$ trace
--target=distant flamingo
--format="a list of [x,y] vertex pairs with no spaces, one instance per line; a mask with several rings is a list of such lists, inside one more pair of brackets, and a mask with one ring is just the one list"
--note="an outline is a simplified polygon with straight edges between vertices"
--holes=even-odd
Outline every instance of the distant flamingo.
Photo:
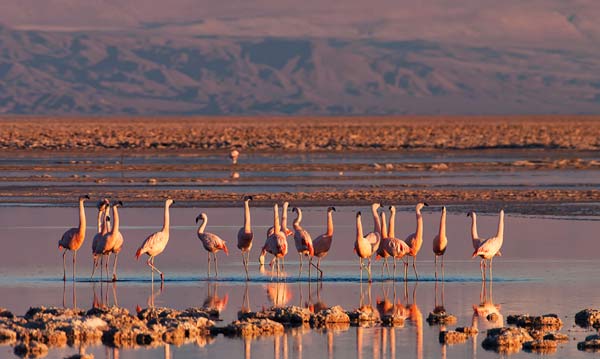
[[442,256],[441,270],[442,268],[442,277],[444,273],[444,255],[447,247],[446,226],[446,206],[442,207],[442,212],[440,222],[439,233],[434,237],[433,242],[434,261],[435,267],[435,277],[437,281],[437,262],[438,256]]
[[[313,242],[314,256],[318,258],[316,268],[320,273],[320,279],[324,278],[323,277],[323,272],[320,268],[321,259],[325,257],[328,253],[330,249],[332,242],[334,232],[334,228],[332,214],[336,210],[335,207],[327,207],[327,232],[317,237]],[[309,264],[315,266],[310,257]]]
[[[363,269],[366,269],[368,273],[369,283],[372,281],[371,276],[371,256],[376,252],[380,242],[381,237],[379,233],[373,232],[369,233],[365,236],[363,236],[363,231],[361,219],[361,212],[359,211],[356,216],[356,240],[354,245],[354,249],[359,258],[360,265],[361,283],[362,281],[362,273]],[[368,261],[366,268],[363,263],[363,262],[366,258]]]
[[[389,226],[387,234],[388,238],[383,245],[386,252],[387,253],[392,256],[394,261],[393,266],[394,270],[393,279],[396,275],[397,260],[400,259],[405,260],[405,256],[409,253],[410,247],[402,240],[395,237],[395,222],[396,210],[394,206],[389,206],[390,213]],[[404,278],[406,281],[406,273]]]
[[[428,206],[428,203],[418,203],[415,210],[417,223],[416,232],[411,234],[406,238],[405,242],[409,245],[410,249],[409,256],[413,257],[413,268],[415,276],[418,281],[418,275],[416,267],[416,257],[422,245],[423,239],[423,221],[422,217],[421,210],[424,206]],[[407,275],[408,266],[408,262],[405,262],[405,279]]]
[[164,207],[164,222],[161,231],[156,232],[147,237],[136,252],[136,259],[139,260],[140,256],[146,253],[149,257],[146,264],[151,268],[152,279],[155,270],[159,273],[161,278],[161,282],[164,281],[164,274],[158,268],[154,266],[154,257],[163,252],[169,240],[170,219],[169,216],[169,207],[175,202],[171,199],[166,199]]
[[206,213],[201,213],[195,218],[197,224],[199,220],[203,220],[199,228],[198,227],[197,235],[201,242],[204,248],[207,252],[208,264],[208,277],[210,277],[210,256],[212,253],[215,267],[215,272],[217,278],[218,276],[218,264],[216,254],[219,250],[223,250],[227,256],[228,254],[228,249],[224,240],[217,235],[212,233],[204,232],[208,221]]
[[238,232],[238,237],[237,247],[241,250],[242,254],[242,258],[246,274],[246,279],[249,280],[248,266],[250,250],[252,246],[253,234],[251,227],[251,219],[250,214],[249,201],[253,200],[252,196],[244,196],[244,227],[240,228]]
[[[273,234],[269,235],[262,249],[260,257],[264,258],[265,253],[268,252],[274,256],[274,261],[271,261],[271,267],[275,262],[277,270],[277,277],[280,278],[280,265],[279,260],[283,258],[288,252],[286,235],[282,232],[279,220],[279,215],[278,206],[276,203],[273,208],[274,214],[274,227]],[[264,264],[264,259],[260,262]]]
[[487,239],[483,241],[478,248],[473,253],[473,258],[477,256],[481,256],[480,267],[482,276],[482,280],[485,280],[485,274],[486,260],[490,261],[489,265],[490,269],[490,278],[492,278],[492,261],[494,256],[496,256],[501,247],[503,243],[504,221],[504,211],[502,210],[500,211],[498,227],[496,236]]
[[[314,250],[311,235],[305,230],[301,227],[302,213],[301,209],[294,207],[291,212],[297,212],[297,218],[293,221],[294,235],[294,243],[299,255],[300,264],[299,271],[299,276],[302,270],[303,264],[303,256],[307,256],[312,257],[314,254]],[[310,277],[310,262],[309,264],[309,279]]]
[[234,165],[237,164],[237,161],[240,153],[239,152],[237,149],[234,149],[230,151],[229,157]]
[[[479,237],[477,229],[476,215],[475,211],[471,211],[467,213],[467,216],[472,218],[471,232],[472,242],[473,249],[476,250],[478,249],[483,240],[483,239]],[[501,251],[497,251],[499,252],[495,255],[498,256],[502,256]]]
[[[106,240],[106,247],[109,254],[111,253],[115,255],[113,265],[113,274],[112,281],[117,281],[117,264],[118,256],[123,246],[124,241],[122,233],[119,231],[120,227],[120,218],[118,212],[118,207],[124,204],[120,201],[115,201],[112,206],[113,212],[114,224],[112,230],[105,236]],[[107,267],[108,265],[108,258],[107,260]],[[108,275],[108,269],[107,271],[107,277]]]
[[98,264],[98,260],[101,256],[99,248],[101,240],[105,234],[109,231],[108,227],[108,223],[110,219],[106,210],[110,203],[108,199],[105,198],[97,202],[98,215],[97,218],[97,232],[94,237],[92,243],[93,267],[92,273],[90,279],[94,277],[95,270]]
[[63,256],[63,281],[66,281],[66,254],[67,250],[71,250],[73,253],[73,281],[75,281],[76,273],[76,254],[78,250],[82,245],[85,239],[86,223],[85,211],[84,206],[84,201],[91,198],[87,194],[79,197],[79,223],[78,227],[69,229],[63,234],[61,239],[58,243],[59,250],[64,249]]

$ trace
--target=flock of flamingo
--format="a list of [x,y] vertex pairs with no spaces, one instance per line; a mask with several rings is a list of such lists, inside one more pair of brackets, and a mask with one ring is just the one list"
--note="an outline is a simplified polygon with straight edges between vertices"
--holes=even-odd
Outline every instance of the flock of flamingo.
[[[402,259],[404,267],[404,281],[408,276],[409,257],[413,257],[412,266],[417,280],[416,258],[423,244],[423,221],[421,210],[428,203],[417,203],[416,208],[416,231],[403,240],[395,237],[395,222],[396,210],[394,206],[390,206],[389,227],[386,222],[386,214],[380,203],[373,203],[371,207],[374,225],[373,231],[364,234],[360,210],[356,215],[356,239],[354,243],[354,251],[359,258],[361,281],[363,270],[367,270],[369,283],[372,281],[371,268],[372,257],[383,258],[382,275],[385,268],[390,276],[388,257],[393,260],[394,279],[396,274],[397,259]],[[273,226],[268,229],[259,259],[259,264],[264,265],[264,259],[267,253],[273,256],[269,266],[275,266],[278,280],[280,276],[280,269],[288,252],[288,237],[293,236],[294,242],[300,261],[299,274],[303,266],[303,257],[308,257],[308,267],[309,281],[312,267],[316,268],[322,280],[321,260],[329,253],[334,235],[333,214],[335,207],[327,207],[327,231],[314,239],[301,225],[303,211],[299,208],[291,209],[297,216],[293,222],[293,231],[287,227],[287,212],[289,203],[285,202],[282,207],[282,216],[280,222],[278,204],[273,205]],[[124,205],[120,200],[111,202],[107,199],[101,199],[97,204],[97,230],[92,243],[93,264],[92,279],[98,264],[105,265],[107,276],[110,256],[114,254],[112,281],[117,281],[117,259],[123,245],[123,236],[119,229],[119,219],[118,208]],[[475,212],[467,213],[472,219],[471,232],[473,248],[473,257],[479,256],[482,280],[486,280],[486,268],[489,260],[489,272],[491,278],[493,257],[501,255],[500,250],[503,242],[504,222],[504,211],[500,210],[497,234],[493,238],[480,238],[477,231],[476,216]],[[146,263],[150,267],[152,279],[156,270],[164,282],[164,274],[154,264],[155,257],[164,251],[169,240],[170,219],[169,208],[175,202],[171,199],[166,199],[164,206],[164,219],[162,229],[148,236],[134,254],[137,260],[145,253],[148,257]],[[66,231],[59,242],[59,249],[63,250],[63,280],[66,280],[66,254],[68,250],[73,251],[73,282],[76,274],[76,254],[84,242],[86,229],[86,219],[83,201],[90,199],[89,195],[79,196],[79,225]],[[208,262],[208,273],[210,277],[211,257],[215,268],[215,275],[218,276],[217,251],[228,253],[226,242],[216,234],[205,231],[208,221],[206,213],[200,213],[196,218],[196,223],[201,222],[196,234],[207,252]],[[237,246],[241,252],[247,280],[249,279],[248,265],[255,235],[252,230],[249,204],[252,196],[244,196],[244,225],[238,231]],[[446,235],[446,208],[442,206],[439,231],[433,240],[433,250],[435,257],[435,276],[437,281],[437,260],[441,256],[441,267],[443,276],[444,256],[448,242]],[[112,227],[110,216],[112,208]]]

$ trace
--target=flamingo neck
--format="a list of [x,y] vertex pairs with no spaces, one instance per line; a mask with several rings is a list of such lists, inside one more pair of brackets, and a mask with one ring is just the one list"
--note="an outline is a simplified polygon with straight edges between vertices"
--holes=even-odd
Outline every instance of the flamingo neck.
[[382,212],[381,215],[381,234],[382,238],[389,238],[387,227],[386,220],[385,212]]
[[250,214],[249,201],[245,201],[244,207],[244,230],[246,233],[250,233],[251,231],[251,219]]
[[357,242],[362,241],[363,239],[363,231],[362,224],[360,216],[357,216],[356,219],[357,238]]
[[207,219],[206,217],[202,217],[202,222],[198,229],[198,233],[201,234],[203,234],[207,224]]
[[334,232],[334,227],[333,222],[332,213],[330,210],[327,215],[327,233],[325,233],[329,236],[332,236]]
[[446,211],[443,211],[441,216],[440,223],[439,232],[440,238],[445,237],[446,235]]
[[378,233],[381,235],[382,235],[381,226],[381,224],[379,216],[377,213],[376,207],[372,206],[371,208],[374,221],[374,232]]
[[103,209],[101,212],[99,209],[97,217],[97,229],[98,233],[102,233],[104,225],[104,213]]
[[297,209],[297,216],[293,223],[293,225],[294,229],[299,230],[301,229],[300,222],[301,224],[302,216],[302,211],[299,209]]
[[80,199],[79,204],[79,222],[78,231],[80,236],[84,236],[86,229],[86,220],[84,206],[84,201]]
[[279,215],[277,205],[275,205],[274,208],[274,224],[273,229],[274,227],[274,233],[278,234],[281,230],[279,219]]
[[477,229],[476,214],[474,213],[473,212],[471,216],[472,218],[472,222],[471,231],[472,239],[476,239],[479,238]]
[[394,209],[390,214],[389,224],[388,235],[391,238],[395,238],[395,219],[396,213]]
[[498,223],[497,237],[503,238],[504,226],[504,212],[502,211],[500,212],[499,225]]
[[422,240],[423,234],[423,222],[422,215],[419,209],[418,211],[417,209],[416,214],[417,225],[416,230],[416,239],[419,240],[417,241]]
[[112,232],[116,233],[119,232],[119,224],[120,224],[118,211],[117,206],[113,206],[113,216],[114,222]]
[[111,231],[111,227],[109,219],[108,221],[109,215],[109,207],[107,206],[104,211],[103,220],[103,228],[102,233],[105,234]]
[[170,218],[169,209],[168,205],[165,204],[164,213],[164,222],[162,230],[162,232],[168,232],[170,228]]
[[281,228],[285,231],[287,231],[287,210],[288,206],[286,202],[282,207]]

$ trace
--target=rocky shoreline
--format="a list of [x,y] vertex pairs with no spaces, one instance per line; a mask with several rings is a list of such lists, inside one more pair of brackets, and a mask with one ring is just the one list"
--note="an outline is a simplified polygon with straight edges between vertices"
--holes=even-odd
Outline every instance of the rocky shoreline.
[[[48,307],[32,307],[22,316],[17,316],[5,309],[0,309],[0,343],[14,346],[14,353],[20,357],[35,358],[47,356],[49,348],[58,347],[102,344],[110,347],[127,348],[170,344],[179,345],[190,342],[207,343],[218,335],[250,337],[281,335],[288,328],[303,326],[315,329],[347,330],[351,326],[404,326],[404,313],[394,311],[380,315],[379,311],[367,304],[348,312],[337,306],[313,312],[306,308],[293,306],[268,308],[258,312],[239,311],[237,320],[224,326],[215,326],[220,314],[216,311],[194,308],[183,310],[155,307],[140,309],[134,314],[121,307],[95,307],[88,310]],[[560,344],[569,342],[569,337],[558,332],[563,326],[562,320],[555,314],[536,316],[522,315],[509,316],[506,323],[513,326],[489,329],[482,343],[483,348],[501,353],[515,353],[522,349],[540,353],[554,353]],[[451,345],[463,343],[478,332],[474,327],[458,327],[454,330],[440,329],[439,343]],[[575,314],[577,324],[585,328],[600,326],[599,311],[594,309],[585,309]],[[600,336],[590,335],[576,345],[580,351],[600,351]],[[456,318],[444,312],[442,316],[438,313],[430,313],[429,324],[446,326],[456,323]]]

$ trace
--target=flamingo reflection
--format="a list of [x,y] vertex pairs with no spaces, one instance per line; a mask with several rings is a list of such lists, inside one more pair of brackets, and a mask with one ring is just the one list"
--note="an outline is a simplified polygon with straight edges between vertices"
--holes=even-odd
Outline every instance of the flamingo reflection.
[[416,331],[416,357],[419,359],[423,358],[423,316],[417,304],[416,295],[418,284],[416,281],[412,291],[412,303],[408,304],[408,283],[404,281],[405,297],[405,301],[407,305],[409,315],[408,317],[411,324],[415,327]]
[[267,285],[267,295],[269,300],[272,304],[273,307],[282,307],[287,305],[292,298],[292,290],[288,287],[287,283],[281,282],[276,283],[271,283]]
[[228,302],[228,293],[223,298],[219,297],[218,292],[218,284],[209,282],[207,284],[207,295],[203,303],[202,308],[206,310],[212,311],[216,311],[218,315],[225,310]]

